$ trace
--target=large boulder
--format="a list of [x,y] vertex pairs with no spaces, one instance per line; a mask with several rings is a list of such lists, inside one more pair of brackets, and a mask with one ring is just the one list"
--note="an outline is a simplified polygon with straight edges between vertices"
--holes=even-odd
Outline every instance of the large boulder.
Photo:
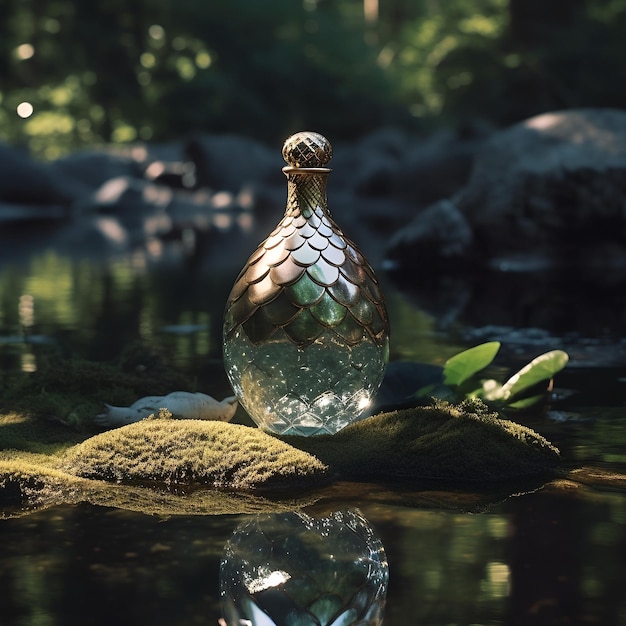
[[[456,227],[446,232],[433,218],[434,208],[420,213],[410,225],[390,242],[387,256],[403,263],[430,261],[438,250],[450,260],[451,248],[458,263],[464,265],[470,260],[501,268],[535,269],[539,266],[589,265],[600,266],[622,264],[626,258],[626,111],[606,109],[583,109],[542,114],[493,135],[477,154],[471,177],[466,187],[450,199],[457,211],[444,206],[447,215],[454,213]],[[459,232],[463,233],[463,245],[458,245]]]

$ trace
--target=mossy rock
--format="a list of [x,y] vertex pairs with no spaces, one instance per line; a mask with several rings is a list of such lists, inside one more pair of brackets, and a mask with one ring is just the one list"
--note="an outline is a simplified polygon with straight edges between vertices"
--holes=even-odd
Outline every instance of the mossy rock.
[[317,488],[339,481],[423,481],[433,479],[447,481],[452,490],[465,482],[488,485],[513,479],[540,478],[558,475],[560,456],[557,449],[531,429],[498,417],[479,401],[468,401],[457,406],[441,402],[434,405],[380,414],[356,423],[331,436],[310,437],[277,437],[248,426],[211,421],[166,419],[166,414],[83,439],[80,443],[59,441],[59,426],[16,414],[0,415],[5,449],[0,451],[0,504],[3,516],[21,510],[82,501],[157,514],[214,514],[287,510],[315,502]]
[[556,470],[560,462],[559,450],[535,431],[511,421],[499,418],[498,413],[490,413],[485,404],[478,400],[467,400],[459,405],[437,402],[431,406],[382,413],[351,425],[334,435],[309,438],[283,437],[283,440],[314,455],[344,479],[443,479],[451,481],[490,481],[548,474]]
[[0,461],[0,518],[21,517],[34,511],[61,505],[75,504],[86,502],[96,506],[111,507],[164,517],[176,515],[212,515],[269,513],[289,511],[313,504],[317,500],[313,494],[305,493],[290,497],[272,497],[248,491],[228,491],[213,489],[194,489],[189,494],[139,486],[115,484],[77,477],[61,470],[13,459],[9,461]]
[[83,477],[128,483],[135,482],[172,484],[203,485],[233,489],[291,488],[306,485],[319,484],[327,481],[327,467],[316,458],[254,428],[240,425],[211,421],[161,419],[146,420],[94,436],[68,451],[64,465],[67,472]]
[[52,418],[77,430],[93,432],[93,419],[103,408],[105,403],[121,406],[128,406],[139,398],[152,395],[163,395],[179,389],[192,389],[194,384],[169,364],[166,357],[155,350],[138,342],[130,345],[118,359],[108,362],[95,362],[77,358],[64,358],[54,355],[44,358],[37,371],[19,374],[5,389],[0,389],[0,412],[16,411],[45,420]]
[[353,424],[334,435],[307,438],[270,436],[258,429],[240,425],[189,420],[150,419],[92,437],[68,452],[65,468],[78,476],[121,482],[158,482],[168,484],[206,484],[234,489],[254,489],[297,485],[301,483],[322,484],[331,477],[350,480],[369,479],[444,479],[454,481],[491,481],[549,473],[557,468],[560,460],[559,451],[544,438],[529,428],[500,418],[479,401],[467,401],[458,406],[440,402],[431,406],[384,413]]
[[75,501],[74,496],[84,481],[74,476],[68,475],[62,471],[39,464],[30,464],[22,460],[0,461],[0,501],[3,509],[17,508],[18,510],[42,508]]

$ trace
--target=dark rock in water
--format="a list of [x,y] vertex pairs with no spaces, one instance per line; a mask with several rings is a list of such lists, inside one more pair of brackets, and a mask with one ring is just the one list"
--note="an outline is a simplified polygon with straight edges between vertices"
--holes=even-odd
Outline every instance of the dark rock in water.
[[399,165],[405,158],[411,146],[411,139],[407,134],[392,128],[383,128],[373,132],[359,141],[351,144],[338,144],[333,147],[333,158],[329,165],[334,170],[329,184],[338,189],[348,191],[358,197],[390,197],[396,193]]
[[15,207],[22,205],[37,205],[41,207],[69,207],[88,190],[81,182],[54,170],[52,166],[46,163],[36,161],[20,150],[0,143],[0,202]]
[[450,259],[452,249],[460,266],[472,258],[496,268],[513,270],[540,267],[576,265],[614,266],[624,265],[626,257],[626,213],[623,206],[626,193],[626,111],[606,109],[583,109],[544,114],[530,119],[492,136],[477,154],[472,174],[467,186],[450,200],[469,225],[473,234],[473,246],[458,246],[459,229],[444,230],[433,218],[433,209],[422,212],[390,245],[388,256],[402,263],[413,264],[439,256]]
[[482,135],[477,132],[465,137],[451,131],[438,132],[428,137],[415,137],[397,129],[383,127],[351,145],[337,145],[331,166],[333,170],[331,184],[340,189],[350,190],[358,197],[394,199],[409,201],[415,206],[422,207],[455,193],[466,183],[471,171],[473,154],[482,141]]
[[624,202],[626,194],[626,111],[590,109],[545,114],[531,119],[494,136],[477,157],[472,178],[458,200],[460,210],[466,215],[489,254],[496,256],[508,251],[526,251],[532,246],[545,250],[557,249],[574,254],[578,246],[587,247],[612,241],[622,242],[626,229]]
[[25,204],[5,203],[0,201],[0,223],[14,223],[40,221],[42,222],[63,220],[71,217],[71,209],[66,206],[33,204]]
[[248,138],[231,135],[217,135],[199,134],[189,139],[185,146],[185,154],[195,167],[198,186],[220,191],[227,191],[236,194],[244,188],[259,185],[285,185],[281,169],[286,164],[282,161],[280,150],[270,149],[259,142]]
[[392,238],[389,245],[394,257],[399,258],[416,256],[427,261],[427,266],[429,273],[436,269],[444,269],[449,265],[455,266],[460,258],[466,258],[473,254],[473,230],[465,217],[454,203],[447,199],[443,199],[427,208],[415,219],[395,234]]
[[421,141],[415,142],[398,167],[398,181],[396,193],[399,197],[405,198],[422,207],[454,195],[466,184],[471,174],[474,156],[483,144],[488,133],[488,129],[476,128],[464,132],[440,131]]
[[384,378],[376,396],[376,401],[370,412],[374,414],[383,410],[387,411],[417,404],[416,400],[412,396],[420,389],[431,385],[438,386],[443,383],[443,367],[433,364],[404,361],[393,361],[388,364]]
[[109,179],[92,194],[85,198],[81,208],[87,212],[96,212],[124,214],[131,218],[158,210],[164,211],[172,200],[172,193],[168,188],[152,184],[142,179],[138,179],[126,176],[121,176]]
[[58,159],[51,165],[55,171],[79,181],[93,191],[110,179],[121,177],[143,178],[143,168],[139,160],[139,155],[133,156],[129,153],[114,152],[110,150],[91,150],[76,152]]

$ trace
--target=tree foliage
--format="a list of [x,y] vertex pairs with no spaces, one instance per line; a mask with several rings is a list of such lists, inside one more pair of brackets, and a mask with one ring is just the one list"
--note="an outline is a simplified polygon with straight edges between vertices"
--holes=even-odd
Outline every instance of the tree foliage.
[[626,106],[625,55],[626,0],[379,0],[377,19],[365,20],[363,0],[291,0],[208,2],[201,0],[94,0],[86,3],[69,0],[5,0],[0,5],[0,139],[28,145],[35,153],[50,157],[81,145],[142,140],[165,141],[195,130],[240,133],[275,142],[294,130],[313,127],[338,139],[350,139],[385,124],[425,127],[437,123],[465,124],[478,118],[503,125],[549,109],[585,106]]

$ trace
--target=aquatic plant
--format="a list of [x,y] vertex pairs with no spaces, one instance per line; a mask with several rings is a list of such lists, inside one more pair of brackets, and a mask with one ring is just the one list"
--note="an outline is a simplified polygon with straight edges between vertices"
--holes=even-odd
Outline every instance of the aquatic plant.
[[422,387],[413,395],[415,399],[425,398],[433,396],[451,400],[460,400],[464,398],[478,398],[501,409],[525,410],[536,406],[546,400],[547,392],[552,389],[552,378],[567,365],[569,358],[568,354],[561,350],[553,350],[539,355],[502,384],[492,378],[480,378],[479,374],[493,362],[501,346],[500,342],[494,341],[481,344],[455,355],[446,361],[443,370],[443,383],[438,385],[433,384]]

